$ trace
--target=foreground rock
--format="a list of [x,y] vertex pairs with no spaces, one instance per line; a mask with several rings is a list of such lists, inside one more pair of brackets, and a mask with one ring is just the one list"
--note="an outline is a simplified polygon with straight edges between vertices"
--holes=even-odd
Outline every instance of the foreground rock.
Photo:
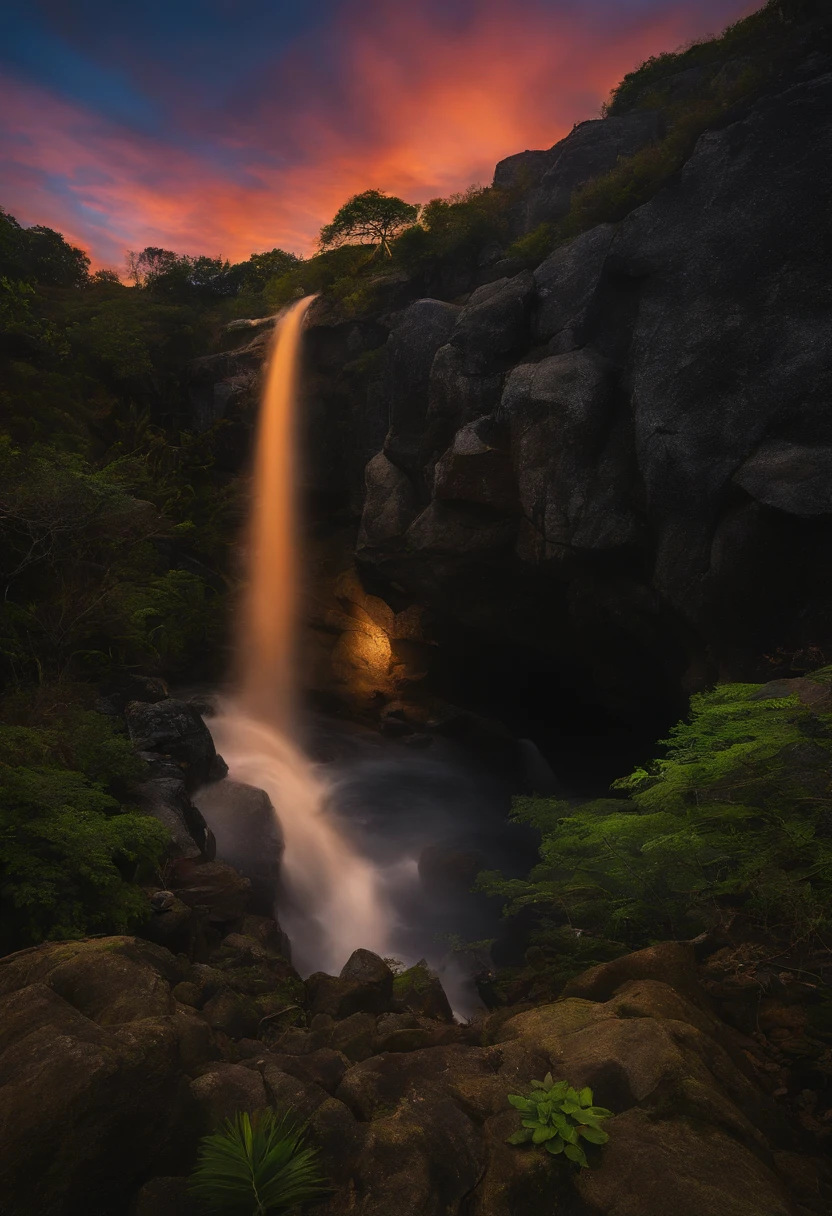
[[[698,1216],[717,1211],[733,1216],[809,1216],[827,1211],[830,1195],[823,1168],[755,1081],[748,1057],[755,1045],[717,1019],[697,983],[691,948],[671,943],[598,968],[573,982],[574,996],[518,1013],[505,1009],[468,1029],[403,1010],[401,996],[438,993],[429,972],[397,986],[381,958],[358,950],[328,989],[349,999],[333,1013],[313,1012],[326,986],[320,976],[305,987],[279,952],[277,926],[263,918],[247,917],[205,964],[193,965],[148,942],[126,937],[51,944],[0,960],[0,1123],[4,1212],[16,1216],[42,1211],[58,1216],[105,1211],[112,1216],[192,1216],[184,1180],[193,1166],[198,1138],[232,1113],[271,1105],[305,1120],[334,1191],[309,1211],[325,1216],[510,1216],[534,1208],[609,1216]],[[535,1148],[521,1149],[506,1144],[519,1119],[506,1099],[549,1071],[596,1090],[597,1101],[613,1109],[609,1140],[583,1172]]]

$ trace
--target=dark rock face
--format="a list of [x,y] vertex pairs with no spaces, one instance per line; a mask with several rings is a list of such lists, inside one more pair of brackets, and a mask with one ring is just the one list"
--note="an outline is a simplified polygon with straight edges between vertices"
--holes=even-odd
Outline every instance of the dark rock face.
[[438,300],[422,299],[413,303],[404,311],[390,335],[385,348],[384,394],[389,406],[389,427],[384,444],[384,455],[396,466],[414,476],[418,476],[429,453],[424,447],[427,398],[432,365],[437,351],[448,342],[460,311],[458,307]]
[[573,193],[591,179],[607,173],[614,168],[619,158],[631,156],[661,135],[660,117],[656,111],[639,109],[618,117],[585,121],[576,125],[568,136],[546,152],[528,150],[500,161],[495,170],[494,185],[502,189],[512,189],[521,192],[521,201],[514,207],[513,222],[515,236],[527,233],[541,224],[562,218],[569,210]]
[[177,765],[189,793],[205,783],[218,780],[226,774],[227,768],[216,752],[210,733],[198,712],[187,703],[168,698],[155,703],[131,702],[125,712],[129,735],[137,750],[144,753],[155,753],[168,758]]
[[251,883],[251,908],[264,916],[273,916],[283,845],[282,835],[268,795],[260,789],[227,779],[202,788],[195,797],[196,803],[216,841],[216,853],[220,860],[233,867]]
[[170,775],[158,776],[136,787],[133,794],[140,807],[163,823],[171,835],[171,855],[178,857],[211,859],[214,849],[213,838],[201,813],[188,796],[185,783],[181,778],[181,770],[170,761]]
[[[807,533],[793,519],[823,511],[825,492],[807,486],[803,502],[790,489],[801,465],[817,487],[830,439],[829,396],[832,391],[831,346],[824,252],[830,251],[828,192],[832,154],[831,75],[762,100],[745,121],[702,137],[675,190],[666,190],[622,223],[610,259],[616,273],[642,279],[638,316],[633,334],[631,383],[638,461],[646,492],[647,511],[657,532],[655,584],[683,617],[695,620],[724,611],[735,616],[734,588],[722,587],[714,564],[727,565],[740,542],[744,549],[765,543],[770,532]],[[733,514],[753,504],[763,505],[739,536],[727,533]],[[805,449],[820,450],[809,468]],[[732,553],[713,551],[721,542]]]
[[380,957],[367,950],[359,949],[352,954],[337,978],[316,972],[307,983],[310,996],[310,1008],[314,1014],[322,1013],[343,1019],[359,1013],[379,1014],[389,1009],[393,988],[393,973]]
[[[439,326],[407,375],[407,348],[398,349],[391,392],[402,392],[411,429],[406,460],[392,439],[369,469],[358,566],[374,593],[425,607],[436,640],[456,655],[481,648],[522,647],[542,657],[554,673],[577,673],[591,701],[628,717],[641,705],[678,704],[682,694],[715,678],[765,678],[764,654],[810,646],[832,653],[832,414],[832,345],[827,270],[832,238],[828,200],[832,184],[832,75],[823,56],[816,56],[798,83],[758,100],[739,121],[704,135],[677,179],[618,225],[601,225],[555,251],[533,272],[489,283],[473,293],[424,372]],[[642,112],[581,125],[549,154],[525,153],[497,166],[500,184],[531,174],[533,203],[559,214],[571,189],[657,136],[655,114]]]

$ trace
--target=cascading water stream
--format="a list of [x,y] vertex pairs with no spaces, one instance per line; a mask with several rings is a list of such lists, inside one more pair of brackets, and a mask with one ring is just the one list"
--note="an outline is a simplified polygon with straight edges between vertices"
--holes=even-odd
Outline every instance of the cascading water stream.
[[357,946],[385,953],[391,917],[383,899],[380,877],[374,866],[355,851],[330,808],[328,784],[303,753],[296,737],[297,712],[296,633],[298,590],[294,424],[303,318],[314,296],[304,298],[289,308],[277,325],[270,352],[257,432],[247,559],[247,576],[235,642],[238,691],[211,723],[216,744],[229,766],[230,778],[266,790],[276,811],[285,843],[281,873],[281,921],[292,939],[296,961],[301,970],[338,970]]

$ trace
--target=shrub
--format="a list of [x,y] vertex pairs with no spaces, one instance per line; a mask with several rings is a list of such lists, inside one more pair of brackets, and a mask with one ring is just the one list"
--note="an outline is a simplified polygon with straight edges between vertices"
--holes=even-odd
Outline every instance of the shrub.
[[320,1196],[326,1188],[317,1164],[317,1150],[302,1146],[302,1132],[285,1117],[279,1118],[272,1110],[262,1110],[251,1116],[243,1112],[225,1123],[219,1132],[203,1138],[190,1186],[192,1192],[211,1212],[244,1216],[263,1216],[267,1213],[284,1212]]
[[577,1091],[565,1081],[554,1082],[550,1072],[543,1081],[532,1080],[532,1091],[527,1096],[510,1094],[508,1100],[521,1114],[521,1128],[508,1139],[508,1143],[515,1145],[527,1144],[542,1145],[553,1155],[562,1154],[581,1167],[589,1167],[580,1142],[581,1138],[592,1144],[601,1145],[607,1142],[609,1137],[602,1127],[603,1121],[613,1115],[609,1109],[593,1105],[593,1091],[587,1087]]
[[422,209],[417,224],[405,230],[395,241],[392,249],[394,261],[410,273],[430,272],[474,264],[479,253],[490,241],[501,241],[505,237],[507,212],[511,200],[507,193],[488,187],[471,186],[467,191],[442,199],[431,199]]
[[[742,906],[746,916],[760,929],[792,941],[825,933],[832,925],[832,844],[829,767],[832,750],[832,713],[813,711],[793,697],[757,700],[758,685],[728,685],[692,697],[690,719],[675,726],[665,744],[667,755],[614,784],[614,789],[630,797],[601,799],[575,806],[554,799],[518,798],[512,815],[541,830],[540,862],[527,879],[506,880],[496,873],[480,875],[479,888],[507,899],[506,914],[532,916],[543,938],[554,926],[566,924],[637,948],[661,937],[690,937],[717,921],[726,905]],[[832,678],[832,668],[812,676],[820,685]]]
[[3,953],[45,940],[78,938],[95,931],[126,932],[146,914],[146,900],[140,888],[128,880],[140,864],[156,867],[169,840],[167,831],[153,818],[121,810],[118,802],[79,772],[44,766],[30,768],[0,764],[0,902],[2,929],[0,949]]

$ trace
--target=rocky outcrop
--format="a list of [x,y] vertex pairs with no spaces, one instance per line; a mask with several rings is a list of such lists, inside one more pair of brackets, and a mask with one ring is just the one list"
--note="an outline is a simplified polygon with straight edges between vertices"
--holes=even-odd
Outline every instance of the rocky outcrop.
[[528,151],[511,156],[498,163],[494,177],[494,186],[518,193],[521,199],[514,207],[512,218],[514,235],[522,235],[542,224],[560,219],[568,213],[574,192],[588,181],[607,173],[615,167],[620,158],[632,156],[646,145],[658,139],[662,132],[659,113],[648,109],[637,109],[621,116],[578,123],[569,135],[547,151]]
[[[537,269],[480,287],[458,311],[429,299],[410,305],[385,349],[385,379],[395,426],[370,466],[358,553],[360,570],[375,594],[425,606],[433,627],[426,637],[462,654],[512,648],[570,681],[579,670],[583,694],[621,717],[667,702],[709,680],[765,678],[765,654],[811,647],[832,650],[832,502],[829,498],[831,346],[824,252],[830,250],[829,175],[832,162],[832,77],[829,60],[818,54],[788,83],[760,98],[738,120],[703,135],[678,178],[618,225],[602,224],[557,249]],[[527,203],[559,214],[575,186],[656,136],[656,115],[640,112],[583,124],[549,154],[525,153],[498,166],[497,184],[516,188],[528,178]]]
[[[562,1000],[519,1011],[507,1009],[465,1028],[452,1024],[442,1007],[415,1014],[392,1006],[442,993],[430,973],[395,984],[382,959],[358,950],[341,973],[342,992],[362,993],[359,1004],[316,1013],[320,976],[305,987],[276,949],[275,926],[262,918],[250,918],[213,953],[209,964],[191,964],[149,943],[126,937],[50,944],[0,959],[0,1115],[4,1211],[16,1216],[36,1210],[64,1216],[83,1211],[189,1216],[186,1177],[193,1165],[198,1137],[238,1111],[272,1106],[305,1121],[333,1191],[309,1211],[374,1215],[510,1216],[534,1203],[606,1216],[664,1216],[669,1207],[685,1216],[720,1210],[736,1216],[818,1216],[829,1209],[829,1170],[755,1077],[756,1044],[719,1020],[697,980],[691,947],[669,942],[579,976]],[[598,1102],[612,1109],[607,1145],[589,1149],[592,1168],[580,1171],[534,1146],[518,1148],[506,1142],[520,1123],[507,1095],[525,1091],[548,1071],[594,1090]]]

